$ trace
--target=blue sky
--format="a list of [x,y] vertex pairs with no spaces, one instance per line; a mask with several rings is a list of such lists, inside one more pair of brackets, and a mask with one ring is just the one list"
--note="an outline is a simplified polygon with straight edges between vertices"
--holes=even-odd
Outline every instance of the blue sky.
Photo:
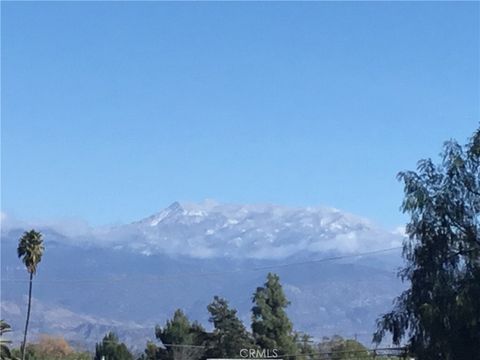
[[226,202],[332,206],[371,218],[385,227],[393,227],[406,221],[399,211],[403,190],[395,175],[401,169],[414,169],[417,159],[437,156],[444,140],[455,137],[463,143],[479,124],[479,3],[414,3],[123,3],[46,3],[2,2],[2,95],[2,210],[22,219],[81,218],[93,224],[109,224],[138,220],[176,201],[199,201],[207,197]]

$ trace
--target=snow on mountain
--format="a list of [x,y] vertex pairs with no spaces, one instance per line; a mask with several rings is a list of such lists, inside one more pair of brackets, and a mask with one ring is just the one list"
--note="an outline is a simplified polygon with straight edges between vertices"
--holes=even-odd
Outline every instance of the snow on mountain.
[[[390,308],[393,300],[404,287],[394,274],[401,263],[400,251],[348,257],[340,260],[321,262],[315,260],[342,254],[349,255],[399,246],[403,235],[399,230],[395,233],[384,230],[367,220],[335,209],[318,207],[298,208],[270,205],[234,205],[206,201],[198,204],[175,203],[155,214],[142,220],[121,226],[102,228],[77,227],[74,231],[65,232],[62,227],[34,224],[44,234],[46,250],[35,281],[36,310],[32,314],[32,331],[37,333],[66,334],[68,338],[90,347],[109,329],[119,331],[129,344],[142,348],[146,339],[153,337],[154,324],[163,324],[177,308],[182,308],[192,318],[208,326],[207,305],[215,295],[226,297],[239,312],[239,316],[248,325],[250,319],[251,293],[264,282],[268,270],[279,274],[291,304],[288,312],[297,330],[307,332],[316,338],[338,334],[346,336],[365,333],[365,343],[370,340],[377,316]],[[17,241],[23,230],[33,225],[25,222],[5,223],[9,217],[2,215],[1,288],[2,314],[16,330],[22,328],[27,275],[16,254]]]
[[191,203],[181,204],[176,202],[156,214],[134,223],[110,229],[99,236],[107,242],[115,238],[115,246],[126,247],[147,255],[159,253],[174,255],[184,255],[199,258],[228,257],[260,259],[280,259],[295,255],[324,253],[328,252],[349,253],[394,247],[400,245],[401,237],[398,233],[389,232],[381,229],[367,219],[352,215],[333,208],[319,207],[296,208],[272,205],[248,205],[222,204],[209,200],[200,203]]

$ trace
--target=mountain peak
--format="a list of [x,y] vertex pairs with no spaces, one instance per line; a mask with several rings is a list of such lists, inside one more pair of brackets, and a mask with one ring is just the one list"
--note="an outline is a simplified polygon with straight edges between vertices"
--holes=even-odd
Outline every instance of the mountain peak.
[[184,210],[181,204],[177,201],[175,201],[166,208],[167,210],[172,211],[182,211]]
[[136,223],[143,224],[147,224],[150,226],[156,226],[162,221],[169,216],[173,214],[183,214],[185,211],[182,205],[177,201],[175,201],[167,207],[160,211],[160,212],[153,215],[145,219],[138,222]]
[[127,233],[138,231],[135,249],[151,254],[159,253],[188,255],[194,257],[222,257],[227,256],[262,259],[270,258],[285,258],[293,255],[326,253],[334,251],[342,253],[350,253],[362,250],[370,250],[388,247],[399,242],[399,236],[378,227],[366,219],[333,208],[321,207],[291,207],[268,204],[231,204],[219,203],[212,200],[206,200],[196,203],[181,203],[177,201],[158,213],[137,223]]

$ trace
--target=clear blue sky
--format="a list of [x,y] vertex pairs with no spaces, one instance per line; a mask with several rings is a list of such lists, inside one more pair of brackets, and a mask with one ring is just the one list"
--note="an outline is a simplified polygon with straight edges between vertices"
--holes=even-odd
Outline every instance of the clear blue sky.
[[333,206],[371,218],[388,228],[405,221],[399,210],[403,190],[395,175],[400,170],[414,168],[418,158],[438,156],[443,141],[453,137],[464,142],[479,124],[479,3],[267,3],[97,3],[46,3],[2,2],[2,95],[2,210],[23,219],[82,218],[95,225],[133,221],[148,215],[176,201],[198,201],[208,197],[227,202]]

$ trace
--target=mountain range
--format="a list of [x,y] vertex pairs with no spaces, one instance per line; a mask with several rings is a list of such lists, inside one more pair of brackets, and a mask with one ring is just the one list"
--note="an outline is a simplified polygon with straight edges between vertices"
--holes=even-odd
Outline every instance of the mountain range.
[[[268,272],[279,273],[286,294],[291,303],[287,310],[296,330],[306,332],[318,339],[336,334],[356,338],[369,344],[377,316],[391,308],[393,299],[405,288],[395,275],[401,264],[401,250],[402,234],[385,230],[368,220],[336,209],[321,207],[297,208],[273,205],[252,205],[222,204],[210,200],[200,203],[175,203],[153,215],[132,223],[110,227],[89,228],[76,232],[52,225],[34,225],[44,234],[46,250],[34,283],[34,301],[32,309],[32,337],[42,333],[62,335],[78,347],[90,349],[108,330],[114,330],[134,350],[140,351],[148,340],[154,340],[154,326],[164,324],[177,308],[182,308],[192,320],[198,320],[209,329],[207,306],[215,294],[227,298],[248,327],[250,322],[251,297],[256,288],[262,285]],[[20,340],[26,306],[27,274],[16,254],[17,240],[30,224],[10,221],[8,216],[2,215],[1,269],[2,275],[1,316],[13,325],[13,340]]]

